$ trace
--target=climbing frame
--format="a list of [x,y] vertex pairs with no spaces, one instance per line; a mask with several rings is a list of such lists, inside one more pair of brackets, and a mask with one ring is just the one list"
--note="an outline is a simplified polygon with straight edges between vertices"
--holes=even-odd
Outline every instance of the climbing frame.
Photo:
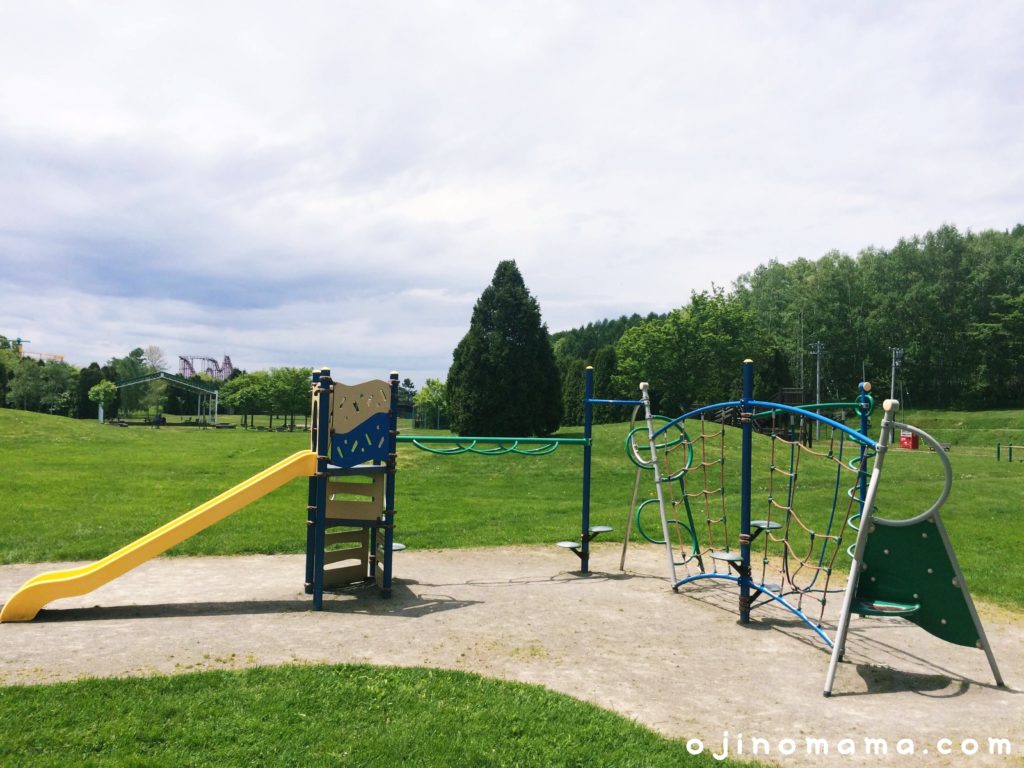
[[944,467],[944,485],[938,499],[924,512],[905,520],[884,519],[874,514],[874,493],[869,491],[858,525],[858,536],[851,553],[853,559],[824,689],[824,696],[831,696],[839,661],[844,656],[851,615],[899,617],[914,623],[945,642],[984,650],[997,685],[1001,687],[1004,683],[944,525],[940,511],[948,497],[952,484],[952,468],[943,446],[927,433],[913,426],[893,421],[892,414],[899,402],[888,400],[883,404],[884,414],[873,474],[880,474],[894,430],[909,431],[928,443]]
[[980,647],[982,633],[977,623],[970,596],[940,517],[933,514],[925,519],[903,525],[873,519],[874,530],[868,537],[852,611],[860,615],[900,616],[947,642],[970,647]]
[[392,553],[402,547],[393,540],[397,421],[396,411],[398,376],[393,372],[389,381],[371,381],[352,386],[334,382],[327,368],[313,375],[314,442],[318,457],[318,473],[310,482],[307,549],[306,589],[313,594],[314,608],[322,609],[323,589],[374,581],[384,597],[390,597],[392,585]]

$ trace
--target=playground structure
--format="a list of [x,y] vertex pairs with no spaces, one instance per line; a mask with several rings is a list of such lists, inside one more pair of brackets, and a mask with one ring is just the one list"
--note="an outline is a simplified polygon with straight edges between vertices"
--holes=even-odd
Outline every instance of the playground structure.
[[0,612],[0,622],[31,621],[46,604],[58,599],[88,594],[298,477],[309,477],[306,550],[305,590],[313,595],[313,608],[322,610],[324,589],[374,580],[384,598],[391,594],[393,541],[396,416],[393,406],[397,401],[398,374],[392,374],[390,382],[373,381],[352,387],[334,383],[327,368],[313,375],[311,406],[314,418],[310,449],[299,451],[100,560],[80,567],[44,573],[26,581],[7,601]]
[[561,446],[580,446],[583,450],[580,535],[579,540],[565,540],[557,542],[557,546],[571,551],[577,555],[580,561],[580,573],[589,574],[590,544],[597,536],[614,530],[608,525],[591,525],[591,476],[593,433],[593,406],[598,405],[636,405],[638,401],[594,399],[593,394],[593,368],[589,366],[585,370],[584,419],[584,433],[582,437],[523,437],[431,436],[401,435],[397,438],[399,443],[409,443],[421,450],[437,455],[452,456],[470,453],[487,456],[498,456],[510,454],[535,457],[549,455]]
[[[310,448],[296,453],[106,557],[83,567],[41,574],[26,582],[2,607],[0,622],[32,620],[42,607],[56,599],[86,594],[162,553],[299,476],[308,478],[306,555],[304,589],[311,594],[314,610],[322,610],[325,590],[374,580],[383,598],[392,593],[392,556],[405,547],[394,540],[395,486],[398,442],[409,443],[422,450],[444,455],[472,453],[494,456],[511,453],[543,457],[563,445],[583,447],[581,540],[558,542],[581,558],[581,573],[589,573],[589,543],[611,527],[590,525],[590,480],[593,405],[627,403],[592,399],[593,370],[586,370],[585,428],[583,437],[483,437],[399,436],[397,428],[398,373],[392,373],[389,381],[372,381],[350,387],[333,380],[327,367],[312,374]],[[153,374],[153,378],[178,379],[167,374]]]
[[322,610],[324,590],[371,579],[375,581],[382,597],[389,598],[392,592],[392,558],[394,550],[404,548],[394,541],[398,374],[393,372],[389,382],[372,381],[352,387],[333,382],[327,368],[313,374],[311,420],[311,451],[316,455],[316,473],[310,477],[308,491],[305,590],[312,594],[314,610]]
[[[753,363],[744,362],[742,399],[700,407],[673,419],[653,415],[646,384],[640,400],[601,400],[593,397],[593,370],[586,369],[583,437],[486,437],[398,436],[396,411],[398,376],[349,387],[333,381],[327,368],[313,373],[310,449],[298,452],[103,559],[82,567],[42,574],[26,582],[2,607],[0,621],[29,621],[53,599],[87,594],[293,479],[308,477],[305,587],[315,610],[322,610],[324,591],[373,580],[384,598],[392,593],[392,554],[403,547],[394,540],[396,448],[401,441],[436,454],[547,455],[562,445],[583,447],[580,540],[557,542],[580,558],[582,573],[589,573],[589,542],[611,527],[590,524],[590,492],[593,406],[604,405],[644,407],[646,458],[633,428],[626,448],[639,467],[632,501],[641,534],[664,545],[672,589],[711,578],[738,585],[740,623],[749,624],[752,610],[767,603],[782,606],[807,625],[833,650],[824,692],[830,696],[838,663],[844,652],[852,614],[904,618],[947,642],[984,649],[997,685],[1003,681],[941,519],[941,511],[953,479],[944,447],[920,429],[893,421],[896,401],[887,401],[878,441],[869,438],[870,386],[862,384],[859,401],[797,407],[753,398]],[[876,515],[876,500],[886,453],[896,430],[910,431],[930,445],[944,467],[944,490],[930,508],[903,521]],[[825,463],[832,483],[824,528],[805,518],[802,458],[812,456]],[[853,557],[835,638],[827,636],[821,620],[828,595],[842,591],[828,586],[838,557],[846,551]],[[730,518],[726,479],[726,435],[735,423],[741,433],[739,526]],[[754,431],[767,437],[764,519],[752,520]],[[653,539],[640,524],[639,510],[656,502],[662,539]],[[812,410],[851,409],[860,415],[860,431]],[[642,471],[652,470],[657,499],[635,505]],[[810,422],[832,432],[814,450],[800,439]],[[763,548],[760,578],[752,566],[753,546],[759,537]],[[781,584],[767,582],[769,565],[781,560]],[[803,608],[803,600],[817,600],[821,610],[814,619]],[[702,513],[706,543],[700,541],[694,506]],[[843,532],[856,529],[856,543],[844,550]],[[687,422],[699,421],[699,433],[688,434]],[[623,549],[624,559],[634,512],[632,507]],[[680,496],[669,501],[666,493],[678,484]],[[677,566],[697,570],[679,578]],[[677,559],[672,533],[677,537],[681,558]]]
[[[952,470],[946,451],[931,435],[916,427],[893,421],[892,414],[900,406],[896,400],[887,400],[870,484],[860,517],[856,541],[851,550],[851,568],[835,638],[824,690],[825,697],[831,695],[838,663],[844,654],[851,616],[900,616],[939,638],[954,644],[981,649],[985,653],[997,686],[1005,686],[940,513],[952,487]],[[943,488],[938,497],[928,509],[907,519],[897,520],[883,518],[875,514],[874,498],[888,447],[896,430],[910,431],[928,444],[940,459],[943,469]]]
[[[673,419],[653,415],[646,383],[641,385],[646,456],[642,456],[634,428],[627,439],[627,450],[639,466],[631,510],[644,537],[665,546],[668,575],[674,591],[699,580],[722,580],[738,585],[739,623],[749,624],[752,609],[768,603],[783,607],[807,625],[833,650],[824,692],[831,696],[837,665],[844,652],[851,615],[901,617],[947,642],[983,649],[998,686],[1004,684],[939,514],[951,487],[952,475],[944,447],[921,429],[892,420],[897,401],[887,399],[877,443],[868,436],[870,406],[868,385],[863,385],[856,404],[815,404],[805,408],[753,399],[753,362],[744,361],[742,399],[700,407]],[[925,511],[903,520],[886,519],[876,514],[876,501],[886,453],[896,429],[911,432],[930,445],[944,467],[944,488],[937,501]],[[825,462],[832,486],[815,524],[804,510],[800,460],[806,453]],[[834,640],[825,633],[821,621],[828,595],[839,591],[828,586],[840,553],[853,557]],[[730,511],[726,477],[726,426],[734,420],[741,431],[739,525]],[[761,457],[768,464],[768,477],[757,485],[766,492],[763,519],[752,519],[754,435],[757,424],[771,442]],[[801,443],[794,427],[814,424],[832,432],[824,450],[815,451]],[[860,432],[815,411],[854,405],[860,416]],[[653,538],[640,524],[642,508],[657,504],[661,539]],[[656,498],[637,504],[641,470],[653,471]],[[761,576],[755,576],[751,555],[757,538],[763,543]],[[804,600],[816,600],[821,607],[816,619],[803,610]],[[844,551],[843,531],[856,528],[857,541]],[[769,565],[778,564],[779,585],[766,581]],[[680,579],[677,566],[693,569]],[[778,426],[779,416],[788,416],[789,424]],[[690,436],[687,421],[699,423]],[[678,484],[679,497],[670,497],[670,490]],[[679,553],[671,539],[675,532]]]
[[[866,459],[870,439],[859,442],[849,435],[866,436],[874,404],[868,383],[862,383],[857,401],[818,403],[801,406],[800,411],[829,412],[843,419],[850,413],[859,415],[859,433],[830,426],[816,445],[813,434],[820,433],[821,422],[802,418],[789,403],[774,403],[766,410],[753,410],[746,416],[737,401],[700,408],[676,419],[652,415],[647,384],[641,384],[645,426],[633,426],[627,438],[627,454],[637,466],[628,529],[634,522],[642,539],[665,545],[669,579],[675,590],[684,584],[711,578],[738,579],[731,572],[741,560],[741,547],[733,545],[730,530],[736,531],[735,511],[731,512],[727,478],[727,430],[750,421],[752,433],[767,436],[768,445],[755,453],[768,467],[763,519],[751,521],[750,545],[757,541],[761,564],[759,584],[765,585],[769,566],[778,560],[778,584],[753,594],[750,607],[759,597],[775,601],[809,626],[826,644],[831,642],[820,627],[836,559],[840,553],[845,532],[858,512],[867,486]],[[656,496],[637,504],[642,473],[654,469]],[[675,560],[669,535],[674,533],[682,558]],[[644,458],[643,450],[650,452],[653,432],[656,464]],[[658,514],[656,526],[643,518],[648,507]],[[809,617],[803,603],[817,603],[817,618]],[[619,568],[624,568],[629,536],[624,541]],[[642,450],[637,442],[641,434],[646,444]],[[693,432],[692,438],[684,426],[688,421]],[[687,569],[684,578],[677,573],[680,567]]]
[[214,358],[201,355],[179,355],[179,375],[187,379],[200,374],[205,374],[218,381],[224,381],[230,378],[234,371],[230,356],[224,355],[222,363],[218,363]]

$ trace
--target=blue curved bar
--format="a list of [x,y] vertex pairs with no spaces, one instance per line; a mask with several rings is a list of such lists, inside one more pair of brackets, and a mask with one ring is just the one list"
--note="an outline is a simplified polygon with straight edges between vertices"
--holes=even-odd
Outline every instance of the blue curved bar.
[[[766,401],[750,400],[748,404],[755,407],[764,407],[794,414],[815,421],[821,422],[842,432],[863,445],[872,448],[876,447],[875,441],[855,430],[839,422],[803,408]],[[673,426],[688,419],[709,411],[741,406],[741,401],[727,401],[697,408],[678,417],[667,423],[653,434],[655,439]]]
[[[765,596],[780,604],[798,618],[817,634],[820,639],[830,648],[834,645],[832,641],[823,630],[808,618],[802,611],[791,604],[782,597],[767,589],[751,581],[747,580],[750,587]],[[700,573],[683,578],[673,585],[673,589],[677,589],[684,584],[704,579],[714,579],[725,580],[740,584],[741,577],[731,574],[707,573]]]
[[795,414],[830,426],[844,433],[859,443],[868,447],[875,447],[876,443],[867,436],[837,421],[802,408],[764,401],[750,400],[750,406],[768,407]]
[[741,405],[741,401],[737,400],[735,401],[722,402],[701,407],[686,413],[670,421],[654,433],[653,437],[655,439],[670,428],[687,419],[708,411],[715,410],[719,410],[729,407],[736,407]]

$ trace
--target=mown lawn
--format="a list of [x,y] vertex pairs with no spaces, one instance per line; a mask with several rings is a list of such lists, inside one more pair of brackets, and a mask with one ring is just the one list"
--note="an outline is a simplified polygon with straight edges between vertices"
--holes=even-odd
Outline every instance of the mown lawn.
[[460,672],[347,665],[339,666],[293,666],[134,679],[87,680],[50,685],[0,687],[0,723],[8,724],[0,741],[0,765],[64,766],[439,766],[615,766],[687,766],[734,765],[714,761],[707,752],[698,758],[688,754],[684,742],[665,739],[645,728],[602,709],[534,685],[498,681]]

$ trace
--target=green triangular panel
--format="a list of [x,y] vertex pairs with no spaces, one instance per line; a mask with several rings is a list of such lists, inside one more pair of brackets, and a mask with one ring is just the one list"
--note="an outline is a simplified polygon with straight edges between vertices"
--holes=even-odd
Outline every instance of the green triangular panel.
[[862,602],[884,601],[894,603],[920,604],[919,610],[903,617],[943,640],[963,646],[979,647],[979,633],[954,564],[955,560],[938,525],[930,518],[910,525],[896,526],[873,520],[874,530],[869,534],[862,562],[866,567],[860,574],[855,600]]

